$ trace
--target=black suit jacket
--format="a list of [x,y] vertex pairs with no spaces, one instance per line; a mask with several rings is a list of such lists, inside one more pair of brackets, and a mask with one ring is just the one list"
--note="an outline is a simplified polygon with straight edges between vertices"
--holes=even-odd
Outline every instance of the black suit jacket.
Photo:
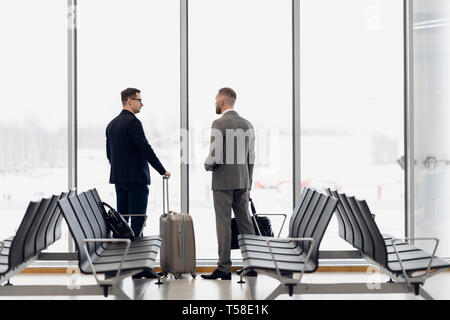
[[166,171],[148,142],[145,136],[142,124],[138,118],[131,112],[124,110],[109,123],[106,130],[106,147],[108,159],[111,165],[110,178],[109,182],[113,184],[120,183],[130,183],[151,184],[148,162],[159,174],[163,175]]

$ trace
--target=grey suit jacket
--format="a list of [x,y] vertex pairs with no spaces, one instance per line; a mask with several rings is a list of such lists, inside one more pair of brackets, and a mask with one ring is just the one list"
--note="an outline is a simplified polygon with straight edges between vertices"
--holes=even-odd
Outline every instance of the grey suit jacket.
[[242,117],[236,111],[232,110],[222,115],[223,116],[212,123],[210,149],[209,154],[205,161],[205,169],[212,172],[212,191],[219,190],[251,189],[255,159],[255,136],[254,129],[251,123]]

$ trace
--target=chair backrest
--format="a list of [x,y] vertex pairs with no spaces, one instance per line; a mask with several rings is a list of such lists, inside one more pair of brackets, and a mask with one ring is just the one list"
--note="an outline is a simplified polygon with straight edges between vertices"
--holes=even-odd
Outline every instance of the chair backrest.
[[[101,228],[100,227],[96,217],[93,210],[87,197],[87,192],[83,192],[78,195],[79,200],[82,207],[86,216],[86,218],[89,223],[92,230],[94,234],[95,238],[101,238],[103,237]],[[96,249],[99,249],[101,247],[101,243],[94,243]]]
[[[337,219],[338,223],[338,228],[339,236],[343,239],[351,244],[353,244],[354,240],[353,239],[353,234],[351,224],[349,218],[347,214],[342,206],[341,202],[339,201],[336,208],[335,215]],[[329,188],[326,189],[327,194],[337,199],[339,199],[338,191],[334,191]]]
[[39,251],[43,250],[53,243],[53,241],[48,241],[47,243],[47,238],[51,236],[53,239],[53,232],[49,232],[49,227],[53,217],[59,213],[60,209],[58,208],[57,201],[63,197],[67,196],[67,193],[63,193],[59,196],[56,196],[56,201],[50,205],[52,207],[52,211],[45,215],[39,228],[36,238],[36,246],[35,251]]
[[101,202],[100,198],[96,189],[91,189],[93,190],[88,190],[86,193],[87,198],[97,220],[99,227],[101,231],[102,238],[108,238],[110,237],[110,233],[109,228],[105,221],[104,214],[101,209],[101,208],[105,209],[104,208],[99,206]]
[[362,234],[363,244],[363,251],[367,256],[372,257],[375,251],[374,248],[374,243],[368,227],[367,223],[361,213],[356,201],[355,197],[351,196],[346,196],[349,205],[357,221],[360,228]]
[[24,259],[27,260],[41,251],[45,248],[37,245],[37,240],[40,230],[43,235],[45,228],[42,227],[43,222],[47,217],[52,215],[57,206],[57,202],[60,196],[52,196],[48,205],[44,210],[38,210],[34,218],[34,220],[25,238],[24,247]]
[[338,200],[314,190],[309,189],[305,191],[306,195],[301,197],[302,199],[294,224],[294,228],[292,231],[292,237],[297,238],[312,238],[316,241],[312,247],[310,242],[299,242],[299,245],[306,254],[311,250],[310,263],[313,264],[313,271],[318,267],[319,247],[332,216],[337,206]]
[[302,222],[303,215],[302,215],[307,208],[312,196],[314,192],[312,189],[308,188],[304,188],[302,192],[298,203],[294,209],[289,224],[289,237],[296,237],[296,232],[297,234],[298,227]]
[[[56,196],[57,199],[53,205],[53,201],[51,207],[54,206],[53,211],[46,215],[42,221],[41,225],[38,232],[36,240],[36,252],[44,249],[55,242],[53,229],[52,228],[52,224],[55,217],[61,214],[58,205],[58,200],[59,200],[67,196],[67,192],[63,192],[60,196]],[[54,223],[53,226],[54,229]]]
[[[76,194],[65,198],[58,201],[58,205],[66,222],[74,240],[77,251],[80,270],[86,264],[88,260],[88,256],[83,248],[83,240],[87,238],[92,238],[89,232],[84,231],[86,228],[83,224],[78,218],[80,207]],[[95,251],[88,245],[88,251],[90,255]],[[73,206],[73,203],[78,203],[77,205]]]
[[[76,214],[76,216],[79,222],[84,234],[86,238],[91,239],[97,238],[92,227],[91,222],[85,212],[81,204],[79,195],[74,195],[71,197],[69,197],[69,201],[71,204]],[[96,249],[96,243],[91,242],[87,244],[88,250],[90,254],[94,254]],[[79,249],[83,250],[82,248]]]
[[363,251],[363,241],[362,232],[355,216],[354,212],[352,211],[345,194],[338,193],[338,198],[346,215],[348,218],[350,223],[349,226],[353,235],[352,242],[350,242],[351,245],[360,250]]
[[[51,241],[46,243],[53,243],[60,239],[62,235],[62,226],[63,216],[60,210],[58,210],[52,218],[52,219],[49,225],[48,236],[47,240]],[[69,191],[69,193],[64,197],[68,197],[73,195],[76,194],[76,191],[77,190],[73,189]],[[53,229],[53,236],[50,234]]]
[[373,243],[374,249],[373,255],[370,257],[374,260],[381,265],[387,267],[387,260],[388,262],[386,246],[383,237],[367,204],[365,200],[356,200],[356,203],[359,209],[359,212],[363,218],[366,222]]
[[347,217],[347,219],[342,219],[347,231],[351,230],[353,237],[353,241],[349,241],[350,239],[345,238],[346,241],[359,250],[367,256],[381,265],[386,266],[387,262],[387,253],[384,240],[378,228],[365,200],[357,200],[355,197],[333,191],[331,191],[331,194],[339,198],[340,205],[342,209],[341,214],[342,217]]
[[24,252],[25,240],[29,230],[33,223],[37,212],[44,210],[48,207],[51,199],[43,199],[38,202],[30,202],[23,218],[11,244],[9,256],[9,269],[13,269],[25,262]]
[[320,194],[320,197],[311,217],[309,224],[304,233],[301,237],[312,237],[315,241],[313,248],[310,242],[306,242],[304,246],[304,251],[312,250],[310,260],[314,263],[317,269],[319,262],[319,248],[324,235],[337,205],[338,200],[328,196],[324,194]]

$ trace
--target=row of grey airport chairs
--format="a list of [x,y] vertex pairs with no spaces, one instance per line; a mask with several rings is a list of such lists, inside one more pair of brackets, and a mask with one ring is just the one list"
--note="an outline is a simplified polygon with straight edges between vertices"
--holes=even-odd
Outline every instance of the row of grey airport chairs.
[[[299,202],[294,210],[289,223],[289,234],[287,238],[279,238],[254,235],[239,235],[238,239],[243,259],[244,271],[241,275],[241,284],[245,275],[252,270],[276,278],[281,282],[280,286],[269,295],[266,299],[273,299],[280,294],[285,293],[293,294],[294,288],[300,284],[304,273],[313,273],[319,266],[319,246],[338,202],[336,199],[309,188],[304,188]],[[301,272],[300,279],[294,279],[292,274]]]
[[6,281],[26,267],[30,263],[35,260],[42,251],[61,238],[61,231],[62,217],[61,212],[57,205],[58,201],[67,197],[69,193],[63,193],[59,196],[55,195],[50,198],[44,198],[37,202],[31,201],[26,210],[25,214],[15,235],[2,241],[0,253],[0,284]]
[[[329,195],[339,199],[339,203],[336,210],[336,216],[338,221],[339,231],[339,236],[361,252],[363,256],[374,264],[393,279],[399,282],[405,281],[409,286],[413,286],[417,296],[426,279],[433,275],[450,268],[450,264],[446,261],[435,256],[435,254],[439,240],[435,238],[398,239],[391,235],[381,233],[375,221],[375,215],[372,214],[366,201],[356,199],[355,197],[327,189]],[[435,246],[432,255],[410,243],[411,240],[424,240],[435,241]]]
[[[301,282],[303,274],[316,271],[319,265],[319,247],[332,216],[335,212],[339,228],[339,236],[360,252],[362,256],[397,282],[392,284],[383,284],[384,292],[413,292],[427,298],[432,298],[422,289],[426,279],[433,275],[450,268],[450,263],[435,256],[438,239],[428,238],[437,242],[434,251],[430,254],[408,242],[412,239],[397,239],[390,235],[381,233],[366,202],[328,189],[326,195],[309,188],[304,188],[299,202],[292,214],[289,225],[289,236],[285,238],[268,237],[253,235],[239,235],[239,242],[244,264],[244,271],[241,275],[241,280],[251,269],[278,279],[281,283],[266,299],[273,299],[284,293],[378,293],[368,291],[364,286],[356,284],[305,284]],[[82,273],[94,275],[105,296],[112,287],[111,293],[123,298],[128,298],[117,286],[119,280],[145,270],[158,277],[157,285],[161,283],[158,275],[152,270],[162,242],[161,236],[147,236],[131,241],[127,239],[113,239],[103,217],[101,201],[96,189],[76,195],[73,191],[36,202],[30,202],[15,236],[1,241],[0,260],[0,284],[8,280],[36,259],[41,252],[61,237],[61,224],[64,217],[75,241],[77,249],[79,267]],[[96,290],[91,287],[87,292],[97,294]],[[105,280],[99,278],[97,274],[105,274]],[[293,274],[301,274],[297,280]],[[68,291],[61,292],[65,296]],[[84,294],[81,290],[77,294]]]
[[[162,242],[162,237],[158,235],[141,237],[131,241],[127,239],[113,239],[103,216],[101,200],[95,188],[77,195],[73,195],[59,201],[58,204],[74,239],[77,251],[80,271],[85,274],[94,274],[98,284],[104,289],[104,295],[107,296],[109,289],[117,286],[119,280],[144,271],[150,272],[159,279],[157,284],[161,284],[160,277],[153,269],[154,264]],[[97,274],[105,274],[105,280],[100,279]]]
[[[398,239],[388,234],[381,234],[375,221],[375,217],[370,211],[366,201],[361,200],[327,189],[326,195],[309,188],[304,188],[299,202],[292,214],[289,225],[289,234],[287,238],[268,237],[253,235],[242,235],[238,236],[245,271],[241,273],[240,283],[244,283],[243,278],[251,269],[279,280],[281,284],[265,299],[274,299],[281,294],[350,294],[413,293],[428,299],[433,299],[423,288],[426,279],[450,268],[450,264],[446,261],[435,256],[436,251],[439,240],[434,238]],[[337,219],[339,230],[339,236],[354,247],[368,263],[374,265],[383,273],[392,278],[388,283],[380,282],[372,286],[367,283],[302,283],[303,274],[315,272],[319,265],[319,246],[334,212]],[[432,240],[437,242],[431,255],[410,243],[411,240]]]

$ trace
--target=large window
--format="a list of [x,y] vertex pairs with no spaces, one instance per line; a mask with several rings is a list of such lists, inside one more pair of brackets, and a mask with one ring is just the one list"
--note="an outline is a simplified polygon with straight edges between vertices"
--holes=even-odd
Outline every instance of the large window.
[[[166,169],[172,173],[170,181],[170,209],[179,210],[180,202],[180,176],[179,89],[180,85],[179,12],[179,0],[133,0],[121,1],[99,0],[79,0],[78,5],[78,158],[78,188],[82,191],[95,187],[105,201],[116,207],[116,202],[114,185],[109,185],[109,174],[110,166],[106,156],[105,141],[105,130],[108,123],[123,110],[119,92],[128,87],[140,88],[144,106],[137,116],[142,122],[147,139]],[[162,213],[162,179],[154,169],[150,167],[152,182],[150,189],[147,226],[143,234],[159,234],[159,217]]]
[[[404,235],[404,172],[398,160],[404,155],[404,99],[403,0],[301,0],[300,5],[300,49],[301,65],[300,69],[301,121],[301,172],[302,184],[321,188],[330,187],[367,201],[382,231],[389,234]],[[334,217],[322,244],[322,249],[345,249],[349,246],[338,237],[337,224]]]
[[[14,235],[23,217],[29,201],[36,201],[67,190],[67,58],[67,36],[66,19],[67,5],[65,1],[55,0],[38,1],[30,0],[0,1],[0,41],[2,45],[0,52],[0,94],[1,98],[0,113],[0,214],[2,223],[0,225],[0,240]],[[67,247],[67,240],[62,239],[51,247],[57,248],[61,245]]]
[[[383,233],[403,235],[405,231],[404,112],[404,0],[300,0],[300,86],[301,157],[295,165],[300,166],[301,186],[330,187],[367,201]],[[259,213],[292,213],[293,202],[293,99],[292,0],[189,0],[188,5],[188,58],[189,212],[194,218],[198,259],[217,259],[215,218],[211,188],[211,173],[205,171],[203,163],[208,153],[211,124],[219,116],[215,114],[215,95],[220,87],[232,87],[238,94],[235,110],[254,124],[256,135],[256,163],[251,194]],[[104,200],[116,206],[114,185],[109,184],[109,167],[105,147],[105,130],[108,123],[122,111],[120,92],[128,86],[141,89],[144,106],[138,118],[142,121],[147,138],[166,169],[172,173],[170,181],[170,209],[179,212],[181,203],[180,136],[180,55],[180,0],[78,0],[76,62],[78,149],[77,167],[79,192],[96,187]],[[0,239],[14,235],[29,201],[67,191],[68,179],[67,98],[68,92],[67,39],[68,15],[67,0],[18,0],[0,2],[0,95],[0,214],[4,222],[0,226]],[[450,0],[414,0],[413,34],[414,146],[414,227],[415,236],[436,236],[442,239],[438,255],[450,256],[447,231],[449,202],[445,192],[449,189],[448,92],[446,88],[450,75],[449,32]],[[150,190],[146,234],[159,234],[158,218],[162,212],[162,178],[151,168],[152,183]],[[333,217],[321,249],[349,249],[348,245],[338,237],[337,224]],[[67,229],[62,239],[49,250],[67,251]],[[277,231],[282,219],[272,218],[273,228]],[[240,251],[232,251],[232,259],[240,259]]]
[[[203,164],[208,152],[212,121],[219,117],[215,113],[215,97],[220,87],[232,87],[237,93],[237,101],[234,110],[254,124],[256,135],[256,163],[251,194],[258,212],[275,213],[280,212],[290,214],[292,210],[292,22],[291,1],[285,0],[270,1],[252,0],[241,1],[233,0],[191,0],[189,4],[189,128],[190,137],[189,176],[189,210],[194,219],[197,236],[197,257],[201,259],[217,259],[217,245],[214,208],[211,187],[211,173],[205,171]],[[232,258],[240,258],[240,251],[236,250],[232,252]],[[275,229],[280,226],[281,219],[273,219]]]
[[[436,237],[440,239],[437,255],[441,256],[450,257],[450,238],[448,230],[450,223],[450,197],[448,196],[450,188],[450,127],[448,123],[450,118],[450,95],[448,90],[450,73],[450,1],[442,0],[414,0],[413,5],[414,10],[413,25],[414,60],[413,64],[414,86],[414,157],[415,161],[414,176],[415,237]],[[435,242],[426,242],[420,241],[416,244],[432,252]]]

